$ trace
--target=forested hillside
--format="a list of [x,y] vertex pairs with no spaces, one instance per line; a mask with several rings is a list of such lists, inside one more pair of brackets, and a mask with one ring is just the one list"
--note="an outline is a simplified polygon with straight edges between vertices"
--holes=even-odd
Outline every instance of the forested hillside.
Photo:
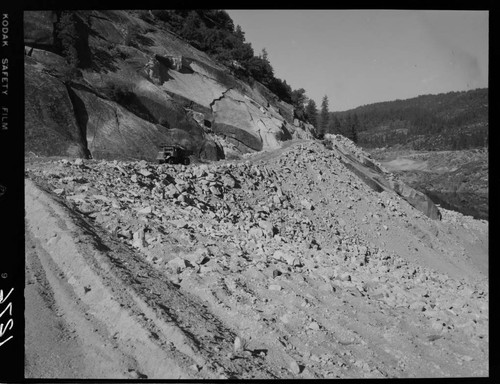
[[357,132],[358,144],[365,148],[396,147],[404,149],[425,150],[455,150],[488,147],[488,88],[461,92],[450,92],[445,94],[431,95],[424,95],[411,99],[377,103],[363,106],[348,111],[332,113],[332,119],[340,122],[339,127],[342,133],[349,136],[354,128]]

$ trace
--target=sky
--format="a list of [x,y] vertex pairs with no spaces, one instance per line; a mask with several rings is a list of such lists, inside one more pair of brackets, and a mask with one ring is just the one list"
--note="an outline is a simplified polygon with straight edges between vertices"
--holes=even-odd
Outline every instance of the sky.
[[235,25],[240,25],[245,34],[246,41],[251,43],[256,56],[265,48],[276,77],[286,81],[294,89],[304,88],[307,96],[313,99],[319,109],[324,95],[328,97],[330,111],[341,111],[376,102],[410,98],[426,94],[434,94],[488,87],[489,11],[477,11],[371,10],[227,10]]

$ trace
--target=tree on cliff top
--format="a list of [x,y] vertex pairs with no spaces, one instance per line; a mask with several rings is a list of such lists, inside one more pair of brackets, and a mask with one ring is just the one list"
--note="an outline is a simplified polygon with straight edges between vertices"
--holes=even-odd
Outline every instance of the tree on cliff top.
[[87,24],[77,15],[75,11],[58,11],[58,19],[55,25],[55,44],[58,50],[70,65],[72,68],[84,68],[90,66],[92,61],[88,43],[89,29]]
[[325,133],[328,133],[329,117],[329,112],[328,99],[327,95],[325,95],[322,100],[321,107],[318,124],[318,137],[321,138],[323,137]]
[[305,107],[308,100],[308,98],[305,94],[305,89],[301,88],[297,90],[293,90],[291,94],[291,102],[295,110],[295,112],[296,116],[300,119],[305,120]]
[[356,113],[349,113],[346,118],[344,124],[343,135],[350,139],[351,140],[355,143],[359,142],[358,141],[358,130],[359,132],[360,124],[359,119]]
[[340,121],[335,114],[330,114],[330,116],[328,128],[328,133],[338,134],[342,134],[341,123]]
[[306,114],[307,121],[311,124],[316,128],[317,128],[317,117],[318,113],[317,109],[316,104],[313,99],[309,99],[308,103],[305,110]]

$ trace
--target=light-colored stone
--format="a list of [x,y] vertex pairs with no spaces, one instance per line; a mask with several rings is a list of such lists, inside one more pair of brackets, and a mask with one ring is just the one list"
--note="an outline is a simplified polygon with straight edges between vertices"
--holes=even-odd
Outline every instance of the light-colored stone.
[[179,274],[177,273],[182,273],[186,268],[186,264],[184,260],[183,259],[179,257],[175,257],[175,258],[171,260],[167,263],[167,267],[169,267],[172,271],[173,272]]
[[305,208],[309,210],[313,210],[314,208],[313,204],[308,200],[307,199],[303,199],[302,201],[301,199],[301,205]]
[[243,343],[240,337],[238,336],[237,336],[234,341],[233,348],[234,346],[234,352],[236,352],[237,353],[242,351],[243,349]]
[[188,223],[186,220],[182,219],[178,219],[174,220],[170,220],[170,223],[176,227],[177,228],[187,228],[189,224]]
[[318,323],[314,321],[309,324],[308,328],[312,330],[320,330],[320,327]]
[[220,189],[218,187],[214,186],[210,186],[209,189],[211,193],[217,196],[223,195],[222,194],[222,193]]
[[146,177],[147,177],[152,175],[153,174],[146,169],[141,169],[137,172]]
[[138,214],[145,215],[151,214],[153,209],[151,208],[153,207],[149,206],[138,210]]
[[281,291],[282,289],[283,288],[279,285],[273,284],[271,285],[269,285],[268,289],[270,290],[277,291]]
[[290,370],[293,374],[297,375],[300,374],[301,371],[299,366],[297,362],[294,360],[292,360],[289,365]]
[[132,246],[136,248],[143,249],[141,248],[147,247],[147,244],[145,240],[145,236],[144,229],[140,229],[133,234],[133,239]]

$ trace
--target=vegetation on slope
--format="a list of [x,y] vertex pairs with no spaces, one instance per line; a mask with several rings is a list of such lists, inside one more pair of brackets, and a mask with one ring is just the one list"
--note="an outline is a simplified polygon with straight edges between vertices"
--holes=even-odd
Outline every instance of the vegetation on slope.
[[363,106],[344,112],[337,112],[332,115],[343,122],[348,120],[349,116],[353,116],[359,120],[359,145],[367,148],[386,147],[397,147],[406,149],[425,150],[455,150],[488,147],[488,89],[477,89],[475,90],[434,95],[424,95],[411,99],[377,103]]

